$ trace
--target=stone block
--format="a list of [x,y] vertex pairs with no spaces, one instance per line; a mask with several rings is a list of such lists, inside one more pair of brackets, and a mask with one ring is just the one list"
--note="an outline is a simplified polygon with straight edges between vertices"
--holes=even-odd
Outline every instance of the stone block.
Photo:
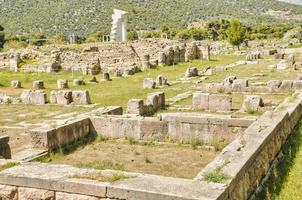
[[68,88],[68,81],[64,79],[61,79],[57,80],[57,88],[60,89],[64,89]]
[[0,199],[5,200],[19,200],[18,197],[18,191],[17,187],[14,186],[0,185]]
[[60,91],[51,91],[50,96],[50,101],[52,104],[67,105],[71,103],[72,103],[72,91],[68,90],[64,90]]
[[302,90],[302,80],[297,80],[293,82],[293,90]]
[[193,68],[189,68],[186,70],[185,77],[190,78],[190,77],[194,77],[198,76],[198,72],[199,73],[197,68],[195,67],[191,67]]
[[112,79],[110,79],[110,74],[108,73],[104,73],[103,76],[103,81],[112,81]]
[[143,89],[154,89],[156,86],[156,82],[151,78],[145,78],[143,84]]
[[159,95],[158,96],[158,102],[159,108],[164,108],[165,106],[165,93],[163,92],[156,92],[155,94]]
[[37,104],[41,105],[46,104],[47,100],[47,96],[45,92],[40,90],[24,90],[21,94],[20,99],[21,97],[22,102],[26,104]]
[[100,200],[99,198],[91,196],[84,195],[74,194],[67,193],[61,192],[56,192],[55,199],[58,200]]
[[231,84],[229,85],[233,84],[234,80],[238,79],[237,78],[236,76],[230,76],[226,78],[225,78],[223,82],[225,84]]
[[38,81],[34,81],[33,84],[33,89],[36,90],[45,89],[44,85],[44,81],[42,80],[36,80]]
[[92,104],[92,102],[88,91],[86,90],[82,90],[84,91],[72,91],[72,100],[74,104],[85,105]]
[[18,200],[55,200],[55,192],[53,191],[44,190],[32,188],[28,188],[20,187],[18,189]]
[[22,86],[21,87],[21,82],[17,80],[13,80],[12,82],[11,80],[11,87],[14,88],[21,88]]
[[161,67],[162,66],[166,64],[166,56],[164,52],[159,52],[158,55],[158,63]]
[[9,136],[0,136],[0,157],[4,158],[5,159],[11,159],[11,149],[9,143]]
[[288,61],[285,60],[281,60],[278,64],[277,62],[277,69],[280,70],[285,70],[289,68],[290,66],[288,62]]
[[278,80],[272,80],[268,82],[267,85],[270,89],[270,92],[274,92],[278,91],[280,86],[281,86],[282,81]]
[[214,111],[231,111],[232,107],[232,98],[231,96],[221,95],[210,95],[209,98],[209,110]]
[[84,85],[84,81],[81,79],[74,79],[73,81],[73,85],[76,86]]
[[232,87],[232,91],[237,92],[244,92],[248,86],[248,80],[242,79],[237,79],[233,81]]
[[291,80],[283,80],[278,90],[279,92],[286,93],[291,91],[293,86],[293,81]]
[[242,110],[246,112],[255,112],[259,111],[260,107],[263,107],[264,106],[263,101],[263,99],[259,96],[252,95],[248,95],[244,97],[243,105],[242,106]]
[[140,116],[144,115],[144,101],[141,99],[132,99],[128,101],[127,112],[129,114],[133,114],[142,115]]
[[154,93],[150,94],[147,96],[146,104],[147,106],[152,105],[153,109],[153,111],[155,111],[160,107],[159,102],[159,98],[158,94]]
[[195,93],[194,92],[192,101],[193,107],[193,109],[199,109],[208,110],[209,108],[209,98],[210,94],[202,93]]
[[156,81],[156,86],[161,86],[165,85],[167,81],[166,80],[164,76],[162,75],[158,75],[156,78],[155,83]]

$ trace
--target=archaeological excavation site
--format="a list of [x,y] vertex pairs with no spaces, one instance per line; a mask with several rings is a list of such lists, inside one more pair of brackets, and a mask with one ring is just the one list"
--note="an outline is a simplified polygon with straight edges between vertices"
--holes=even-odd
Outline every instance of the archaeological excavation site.
[[[110,34],[98,32],[96,42],[91,36],[84,39],[72,34],[65,40],[58,36],[55,42],[47,37],[30,37],[23,41],[16,31],[16,36],[6,36],[5,43],[1,44],[1,32],[6,30],[0,26],[0,200],[266,200],[299,199],[302,185],[298,182],[298,188],[286,198],[278,196],[282,188],[289,187],[285,183],[291,175],[302,178],[298,167],[298,175],[291,172],[298,159],[302,159],[302,153],[297,153],[302,145],[302,25],[300,29],[300,39],[291,31],[295,26],[276,28],[275,32],[282,30],[282,39],[277,40],[264,36],[269,32],[257,33],[259,29],[242,24],[237,20],[208,22],[199,26],[175,32],[166,27],[158,32],[153,28],[149,33],[142,29],[134,33],[132,12],[139,15],[140,11],[133,8],[131,12],[113,9]],[[276,13],[286,18],[290,14]]]

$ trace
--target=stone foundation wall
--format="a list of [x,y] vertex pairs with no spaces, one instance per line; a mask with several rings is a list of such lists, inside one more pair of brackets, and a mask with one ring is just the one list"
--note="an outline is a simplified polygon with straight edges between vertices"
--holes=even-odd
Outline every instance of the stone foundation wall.
[[233,119],[229,116],[221,115],[212,115],[188,113],[169,113],[165,114],[161,114],[159,118],[153,117],[141,117],[128,115],[120,116],[95,116],[90,118],[92,126],[92,131],[98,134],[111,138],[125,138],[127,135],[140,140],[147,139],[164,140],[168,135],[170,139],[181,141],[189,141],[192,139],[196,139],[202,142],[209,143],[215,138],[220,138],[230,142],[239,134],[243,132],[248,126],[254,122],[254,119]]
[[55,127],[41,127],[31,130],[30,133],[32,145],[35,148],[39,148],[44,149],[44,148],[52,150],[61,147],[65,145],[74,143],[74,142],[87,136],[90,132],[90,121],[88,117],[84,117],[86,118],[77,119],[68,123],[54,128]]
[[199,174],[196,178],[198,180],[202,180],[206,174],[218,169],[229,177],[227,184],[228,199],[232,199],[236,200],[247,199],[254,193],[262,179],[268,171],[272,162],[275,160],[280,150],[293,130],[294,127],[298,122],[301,116],[302,108],[301,102],[302,98],[301,94],[299,94],[286,100],[284,103],[280,104],[276,110],[272,112],[270,111],[265,113],[245,131],[242,137],[238,138],[225,148],[222,153]]

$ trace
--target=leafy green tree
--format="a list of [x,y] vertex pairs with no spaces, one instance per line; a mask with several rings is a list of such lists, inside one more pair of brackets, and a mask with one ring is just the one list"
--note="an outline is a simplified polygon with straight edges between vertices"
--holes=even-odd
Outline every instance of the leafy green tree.
[[231,45],[236,46],[237,46],[238,50],[240,50],[240,44],[242,44],[246,38],[246,29],[244,25],[238,20],[234,20],[230,21],[230,26],[227,30],[226,32],[227,36],[227,40]]
[[290,30],[284,35],[284,39],[288,41],[295,39],[299,41],[300,42],[302,42],[302,27],[299,26],[295,28]]
[[5,41],[5,38],[4,29],[0,24],[0,49],[2,49],[4,45]]
[[85,41],[86,42],[98,42],[103,40],[103,38],[104,32],[100,31],[98,31],[94,33],[88,35]]
[[138,33],[135,31],[130,31],[127,33],[127,37],[129,41],[133,41],[138,39]]

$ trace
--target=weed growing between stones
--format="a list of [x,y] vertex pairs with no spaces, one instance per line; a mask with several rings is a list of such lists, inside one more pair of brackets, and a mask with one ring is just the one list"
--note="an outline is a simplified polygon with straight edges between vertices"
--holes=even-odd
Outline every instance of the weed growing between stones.
[[76,175],[69,178],[86,179],[95,180],[103,182],[107,182],[112,183],[120,180],[132,178],[133,178],[137,177],[132,175],[127,175],[122,172],[114,172],[109,176],[105,176],[100,173],[93,173],[82,175]]
[[223,173],[220,168],[216,168],[214,171],[206,173],[204,176],[204,180],[208,182],[221,183],[225,182],[228,178],[229,180],[229,176]]
[[20,163],[14,162],[9,162],[1,166],[0,167],[0,172],[13,167],[20,165]]

